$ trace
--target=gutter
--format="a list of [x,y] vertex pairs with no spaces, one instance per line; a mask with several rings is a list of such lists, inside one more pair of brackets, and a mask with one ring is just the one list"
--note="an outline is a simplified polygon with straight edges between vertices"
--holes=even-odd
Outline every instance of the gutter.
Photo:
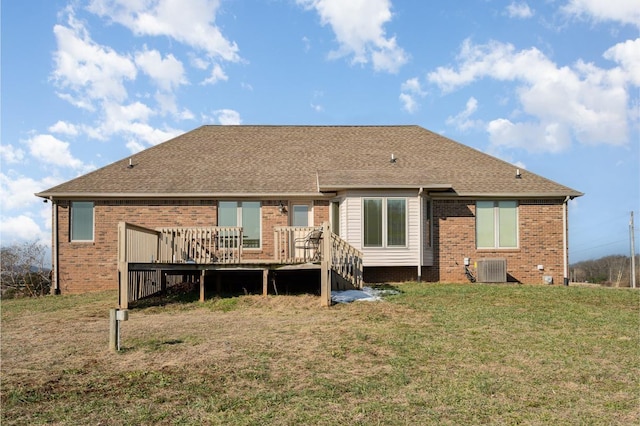
[[60,294],[59,282],[58,251],[58,207],[52,197],[48,197],[52,204],[53,214],[52,233],[53,231],[52,246],[52,280],[53,294],[58,295]]
[[564,198],[563,207],[563,265],[564,273],[563,282],[565,286],[569,286],[568,269],[568,201],[573,198],[568,196]]
[[421,186],[418,192],[419,212],[419,245],[420,243],[419,250],[418,273],[418,282],[421,282],[422,270],[424,251],[424,236],[423,205],[423,196],[424,188]]
[[562,198],[560,199],[568,198],[572,199],[583,195],[585,194],[579,192],[563,193],[554,193],[532,192],[529,193],[525,192],[510,192],[492,193],[482,192],[478,193],[474,192],[458,192],[452,196],[463,197],[486,198],[512,198],[516,197],[521,198]]
[[41,192],[34,195],[43,198],[51,199],[55,197],[59,199],[204,199],[228,199],[232,198],[236,199],[243,198],[276,199],[287,198],[314,198],[321,197],[328,198],[336,196],[335,192],[302,192],[262,193],[115,193],[79,192],[61,192],[57,193]]
[[[353,184],[349,185],[327,185],[320,190],[327,191],[347,190],[354,189],[364,190],[369,189],[418,189],[423,192],[425,186],[421,186],[414,184],[384,184],[380,185],[366,184]],[[448,190],[452,189],[452,184],[431,184],[426,187],[430,190]]]

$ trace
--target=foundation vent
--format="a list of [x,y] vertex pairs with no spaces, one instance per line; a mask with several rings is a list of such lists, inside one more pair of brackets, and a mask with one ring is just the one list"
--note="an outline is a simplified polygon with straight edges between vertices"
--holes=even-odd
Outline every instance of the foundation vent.
[[500,258],[486,258],[484,259],[478,259],[477,264],[477,281],[483,283],[502,283],[507,282],[506,259]]

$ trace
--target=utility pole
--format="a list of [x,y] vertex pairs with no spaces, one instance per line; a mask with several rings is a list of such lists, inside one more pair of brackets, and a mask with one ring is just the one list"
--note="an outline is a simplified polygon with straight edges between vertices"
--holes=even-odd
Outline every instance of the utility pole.
[[631,271],[630,275],[631,279],[631,287],[634,288],[636,287],[635,263],[635,243],[634,232],[635,234],[634,225],[634,214],[631,210],[630,218],[630,222],[629,226],[630,228],[631,262]]

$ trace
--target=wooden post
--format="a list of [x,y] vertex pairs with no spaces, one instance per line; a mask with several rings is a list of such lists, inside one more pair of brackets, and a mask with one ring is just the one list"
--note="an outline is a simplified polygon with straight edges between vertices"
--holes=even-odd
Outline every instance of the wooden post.
[[264,270],[263,268],[263,295],[265,298],[268,294],[268,275],[269,271],[266,267]]
[[331,263],[332,255],[331,250],[332,246],[331,241],[331,231],[328,222],[324,222],[322,226],[323,233],[322,246],[321,277],[321,306],[328,307],[331,305],[331,291],[332,285],[331,281],[332,275],[332,267]]
[[126,240],[126,222],[118,222],[118,252],[117,254],[118,258],[119,280],[119,305],[121,309],[128,309],[129,291],[129,275],[126,248],[127,247]]
[[204,302],[205,298],[205,270],[203,270],[201,271],[200,282],[200,302]]
[[117,352],[118,331],[117,316],[117,309],[114,308],[110,309],[109,330],[109,350],[113,352]]

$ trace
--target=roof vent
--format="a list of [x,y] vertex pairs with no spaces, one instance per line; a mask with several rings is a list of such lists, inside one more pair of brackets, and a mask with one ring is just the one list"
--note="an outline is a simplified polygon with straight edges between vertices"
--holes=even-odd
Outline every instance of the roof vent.
[[396,163],[396,159],[397,160],[394,154],[392,152],[390,162],[392,163]]
[[134,164],[132,162],[132,158],[130,158],[129,161],[128,168],[133,168],[134,166]]
[[521,179],[522,175],[520,169],[518,169],[520,168],[516,169],[516,173],[515,177],[518,179]]

